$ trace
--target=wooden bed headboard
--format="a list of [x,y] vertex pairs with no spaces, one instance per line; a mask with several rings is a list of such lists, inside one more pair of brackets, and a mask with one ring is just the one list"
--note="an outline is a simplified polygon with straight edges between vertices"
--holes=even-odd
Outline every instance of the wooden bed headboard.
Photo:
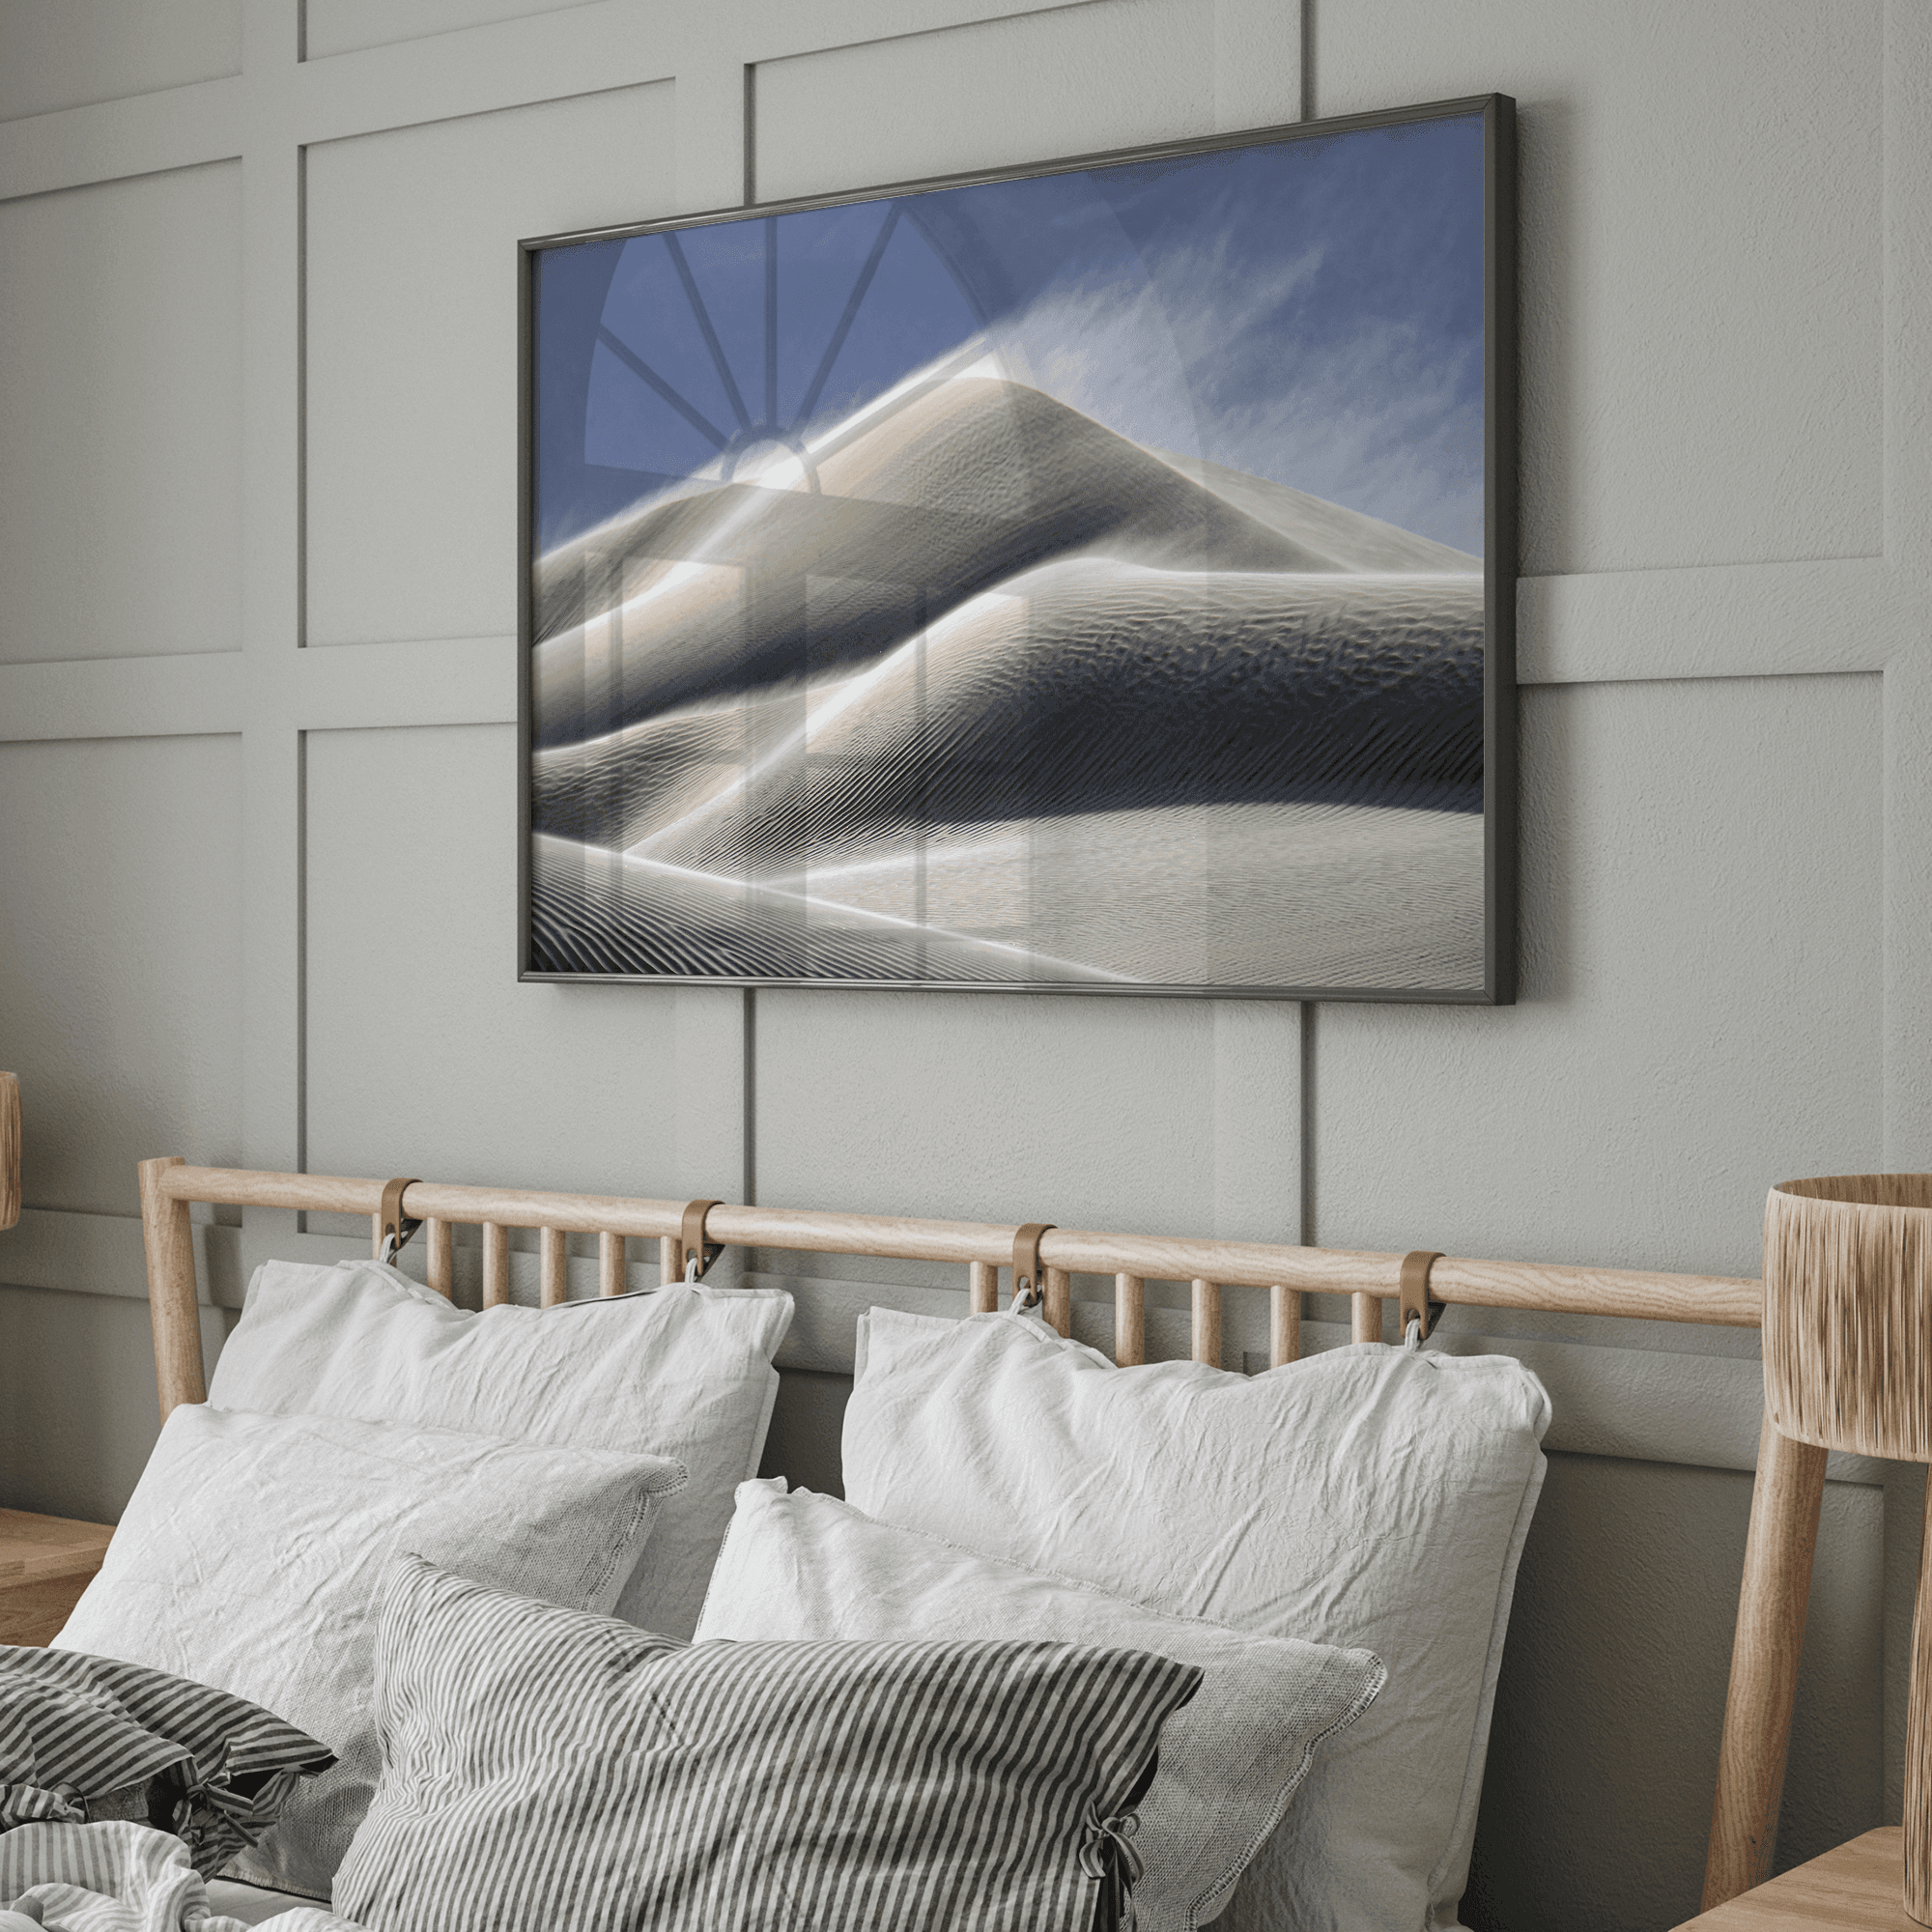
[[[1197,1238],[756,1207],[197,1167],[168,1156],[138,1164],[161,1413],[207,1399],[189,1205],[196,1203],[370,1216],[373,1252],[382,1253],[385,1220],[400,1215],[424,1226],[429,1286],[450,1294],[456,1225],[481,1227],[485,1307],[509,1303],[511,1231],[536,1231],[542,1306],[565,1300],[569,1235],[597,1235],[600,1293],[625,1291],[628,1242],[656,1240],[662,1281],[682,1279],[689,1253],[731,1246],[963,1264],[968,1313],[997,1309],[1003,1264],[1063,1335],[1070,1331],[1074,1274],[1114,1277],[1116,1361],[1125,1367],[1145,1360],[1145,1283],[1190,1282],[1192,1358],[1220,1367],[1224,1287],[1267,1293],[1271,1366],[1299,1359],[1302,1293],[1349,1294],[1355,1341],[1381,1341],[1385,1298],[1427,1333],[1441,1306],[1459,1305],[1758,1328],[1763,1286],[1755,1280],[1455,1258],[1425,1251],[1405,1256]],[[1784,1438],[1766,1422],[1761,1433],[1703,1898],[1707,1910],[1770,1876],[1827,1459],[1826,1451]]]

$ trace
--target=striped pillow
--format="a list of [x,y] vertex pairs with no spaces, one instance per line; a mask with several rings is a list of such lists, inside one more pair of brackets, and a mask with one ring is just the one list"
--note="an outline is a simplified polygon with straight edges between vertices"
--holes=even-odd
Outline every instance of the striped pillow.
[[393,1932],[441,1932],[488,1902],[492,1932],[599,1932],[617,1924],[648,1924],[656,1932],[1083,1932],[1115,1922],[1136,1866],[1130,1805],[1151,1779],[1161,1722],[1194,1693],[1200,1670],[1151,1654],[1054,1642],[713,1643],[688,1647],[622,1624],[490,1590],[403,1555],[390,1568],[378,1639],[376,1700],[385,1771],[335,1881],[333,1909]]
[[300,1779],[336,1762],[327,1747],[242,1697],[142,1665],[75,1652],[0,1646],[0,1830],[34,1822],[71,1824],[130,1816],[183,1839],[194,1868],[207,1878],[271,1825]]

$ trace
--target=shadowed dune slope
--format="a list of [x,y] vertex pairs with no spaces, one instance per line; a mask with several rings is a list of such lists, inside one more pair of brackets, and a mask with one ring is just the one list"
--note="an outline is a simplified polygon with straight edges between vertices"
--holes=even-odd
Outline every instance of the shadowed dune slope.
[[1468,576],[1228,573],[1206,579],[1088,556],[1045,567],[966,605],[867,671],[672,712],[584,744],[540,752],[532,768],[532,820],[537,831],[710,869],[756,867],[877,836],[912,822],[956,823],[1216,803],[1320,801],[1480,811],[1482,783],[1483,613],[1481,580]]

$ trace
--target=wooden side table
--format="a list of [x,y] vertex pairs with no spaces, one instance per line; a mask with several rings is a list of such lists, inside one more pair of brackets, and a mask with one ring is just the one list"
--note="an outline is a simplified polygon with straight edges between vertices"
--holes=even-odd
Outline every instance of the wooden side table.
[[1689,1920],[1676,1932],[1923,1932],[1903,1908],[1903,1830],[1898,1826],[1873,1831]]
[[84,1589],[100,1567],[113,1527],[0,1508],[0,1644],[43,1647],[58,1634]]

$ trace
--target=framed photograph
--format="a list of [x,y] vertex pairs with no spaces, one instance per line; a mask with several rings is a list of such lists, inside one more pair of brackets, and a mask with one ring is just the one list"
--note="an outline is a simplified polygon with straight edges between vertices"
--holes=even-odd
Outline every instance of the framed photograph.
[[1513,101],[1496,96],[523,243],[522,977],[1504,1003],[1515,998],[1515,185]]

